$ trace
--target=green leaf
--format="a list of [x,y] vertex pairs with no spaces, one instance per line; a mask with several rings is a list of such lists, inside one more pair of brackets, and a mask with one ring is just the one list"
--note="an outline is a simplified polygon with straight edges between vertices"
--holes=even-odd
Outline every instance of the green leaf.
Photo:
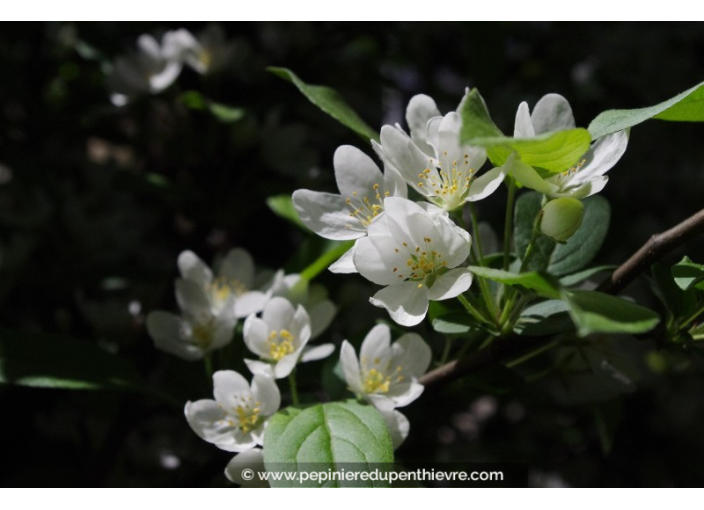
[[[535,219],[542,208],[542,195],[532,191],[521,195],[516,201],[514,216],[514,241],[516,246],[518,258],[523,258],[531,238]],[[533,252],[526,266],[526,269],[536,271],[546,270],[549,264],[551,256],[555,248],[556,242],[546,236],[540,236],[535,240]]]
[[541,274],[536,272],[514,273],[506,271],[479,266],[469,266],[468,269],[473,273],[479,276],[501,283],[508,285],[519,285],[534,291],[540,295],[552,298],[560,297],[559,284],[555,279],[548,275]]
[[564,301],[553,299],[538,303],[527,308],[522,312],[513,330],[518,334],[526,336],[537,336],[552,335],[573,329],[574,325],[569,314],[569,306]]
[[344,100],[336,91],[328,87],[315,85],[309,85],[304,82],[294,73],[286,68],[278,67],[270,67],[266,69],[281,78],[286,80],[294,84],[304,96],[323,111],[367,140],[379,140],[379,134],[375,131],[365,122],[358,115]]
[[484,101],[476,88],[466,94],[459,108],[462,119],[461,141],[466,144],[485,147],[493,164],[499,166],[505,163],[512,152],[516,152],[526,164],[553,172],[561,172],[573,166],[589,149],[591,141],[589,131],[581,128],[545,133],[532,138],[523,139],[504,136],[491,119]]
[[468,332],[472,329],[480,326],[474,318],[466,313],[460,312],[450,312],[432,319],[432,326],[434,330],[440,333],[448,335],[453,334],[463,334]]
[[[383,417],[373,406],[361,404],[354,400],[342,402],[332,402],[301,409],[290,407],[278,412],[269,420],[264,441],[264,457],[265,467],[268,472],[295,471],[301,473],[361,470],[381,468],[382,464],[390,468],[393,461],[393,449],[389,433]],[[304,484],[291,480],[274,480],[270,478],[270,484],[274,487],[335,487],[346,486],[369,487],[389,486],[384,482],[379,481],[345,480],[325,481],[309,480]]]
[[143,382],[133,365],[126,360],[111,354],[92,344],[63,336],[15,331],[0,328],[0,383],[24,386],[84,390],[101,389],[141,390],[145,388]]
[[603,265],[601,266],[597,266],[573,273],[562,277],[559,281],[562,286],[567,287],[583,282],[592,276],[599,273],[616,269],[617,266],[613,265]]
[[245,109],[234,107],[210,101],[208,103],[208,109],[213,116],[222,123],[233,123],[243,118],[245,114]]
[[600,195],[594,195],[583,200],[584,208],[584,214],[581,226],[565,244],[557,244],[549,258],[548,271],[552,274],[560,276],[573,273],[581,269],[591,262],[598,252],[602,245],[608,232],[610,221],[610,207],[608,201]]
[[588,129],[593,139],[597,139],[612,133],[634,126],[652,118],[670,121],[676,121],[699,122],[704,121],[704,82],[695,86],[665,101],[654,106],[634,109],[623,109],[609,110],[601,113],[591,122]]
[[583,337],[596,333],[626,333],[635,334],[648,332],[656,326],[660,319],[656,313],[649,309],[622,299],[604,293],[593,291],[572,290],[563,292],[563,299],[569,303],[571,316],[578,329],[578,334]]
[[694,341],[704,340],[704,323],[695,326],[691,328],[688,332]]
[[682,290],[686,291],[693,287],[704,291],[704,265],[697,264],[693,262],[686,256],[681,261],[672,267],[672,275],[677,286]]
[[292,198],[290,194],[280,195],[272,196],[266,199],[266,204],[275,214],[302,229],[306,231],[309,231],[302,222],[292,203]]

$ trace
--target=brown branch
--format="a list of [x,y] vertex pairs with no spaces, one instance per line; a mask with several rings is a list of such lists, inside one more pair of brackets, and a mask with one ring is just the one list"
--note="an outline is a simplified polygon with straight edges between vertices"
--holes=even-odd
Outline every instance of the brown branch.
[[[680,246],[694,237],[704,232],[704,209],[663,233],[653,235],[646,243],[625,262],[614,271],[610,277],[600,284],[597,290],[611,294],[616,294],[632,281],[653,263],[670,251]],[[435,390],[465,375],[493,365],[504,360],[518,356],[534,348],[551,337],[532,337],[528,339],[512,336],[507,338],[498,338],[487,347],[458,360],[453,361],[429,372],[419,379],[428,389]]]
[[704,209],[674,227],[662,233],[653,235],[644,245],[625,262],[614,271],[610,277],[600,284],[597,290],[614,294],[619,292],[656,261],[667,253],[680,246],[694,237],[704,232]]

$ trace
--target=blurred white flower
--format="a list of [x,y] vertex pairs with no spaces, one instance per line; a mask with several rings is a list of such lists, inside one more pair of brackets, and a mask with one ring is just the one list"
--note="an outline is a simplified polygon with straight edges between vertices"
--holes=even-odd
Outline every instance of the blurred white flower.
[[182,277],[176,281],[177,299],[182,309],[186,310],[186,304],[183,298],[185,292],[195,293],[196,289],[200,289],[210,303],[210,308],[213,315],[217,315],[227,306],[234,306],[234,313],[237,318],[242,318],[261,311],[270,294],[254,289],[255,273],[254,261],[251,256],[246,250],[237,248],[230,250],[219,266],[216,277],[213,272],[197,255],[190,251],[183,251],[178,258],[178,266]]
[[[394,196],[407,197],[407,188],[400,175],[396,172],[387,168],[383,174],[371,158],[355,147],[349,146],[340,146],[336,151],[334,157],[334,166],[339,195],[308,190],[298,190],[293,193],[293,204],[303,223],[313,231],[322,237],[335,240],[350,240],[362,238],[373,220],[383,213],[385,197]],[[353,247],[329,268],[332,272],[351,273],[357,272],[352,262]]]
[[[228,480],[245,488],[264,488],[269,487],[268,481],[260,478],[259,474],[265,472],[263,453],[262,448],[252,448],[237,455],[228,463],[225,470],[225,474]],[[249,470],[245,477],[242,474],[245,470]]]
[[463,267],[457,267],[465,261],[469,254],[471,239],[469,233],[455,225],[445,215],[432,215],[417,204],[405,199],[392,197],[385,200],[385,215],[370,226],[368,237],[358,240],[354,251],[354,263],[360,274],[374,283],[386,286],[369,299],[373,305],[386,308],[394,321],[405,326],[412,326],[421,322],[427,313],[430,300],[443,300],[455,297],[468,289],[472,281],[472,275]]
[[210,24],[196,37],[184,28],[169,32],[164,37],[164,53],[167,58],[181,61],[200,74],[210,74],[221,70],[227,66],[232,56],[233,46],[227,42],[226,35],[221,25],[217,24]]
[[243,452],[263,443],[263,437],[267,419],[279,410],[280,404],[280,393],[273,379],[262,375],[255,375],[250,385],[242,375],[233,371],[218,371],[213,376],[215,400],[205,399],[194,402],[188,402],[185,407],[185,415],[189,424],[197,435],[221,449],[233,452]]
[[168,58],[155,38],[148,34],[142,34],[137,41],[137,52],[117,58],[108,77],[108,87],[111,93],[111,101],[117,106],[122,106],[137,96],[143,94],[154,94],[160,92],[170,86],[180,74],[182,67],[181,59],[175,58]]
[[363,341],[358,359],[354,349],[348,341],[344,341],[341,350],[340,359],[348,386],[357,396],[370,402],[382,412],[388,425],[390,423],[396,431],[396,441],[404,435],[402,430],[408,428],[406,419],[391,413],[394,408],[406,406],[419,397],[424,388],[417,380],[427,371],[431,359],[431,350],[419,335],[412,333],[403,335],[392,346],[390,328],[384,324],[373,327]]

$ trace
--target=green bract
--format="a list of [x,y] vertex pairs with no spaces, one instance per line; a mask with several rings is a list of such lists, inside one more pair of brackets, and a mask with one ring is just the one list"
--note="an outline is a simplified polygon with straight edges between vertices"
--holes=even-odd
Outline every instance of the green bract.
[[558,198],[547,203],[542,210],[542,214],[540,222],[540,229],[543,234],[559,242],[565,242],[578,230],[582,223],[584,215],[584,206],[581,201],[571,198]]

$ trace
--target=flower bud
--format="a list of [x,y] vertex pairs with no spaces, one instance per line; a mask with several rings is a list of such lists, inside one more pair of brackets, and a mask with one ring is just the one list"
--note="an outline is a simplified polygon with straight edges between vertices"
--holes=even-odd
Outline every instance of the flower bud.
[[565,242],[574,234],[581,225],[584,213],[584,207],[581,201],[573,198],[557,198],[547,203],[542,210],[542,217],[540,221],[540,229],[543,234],[559,242]]

